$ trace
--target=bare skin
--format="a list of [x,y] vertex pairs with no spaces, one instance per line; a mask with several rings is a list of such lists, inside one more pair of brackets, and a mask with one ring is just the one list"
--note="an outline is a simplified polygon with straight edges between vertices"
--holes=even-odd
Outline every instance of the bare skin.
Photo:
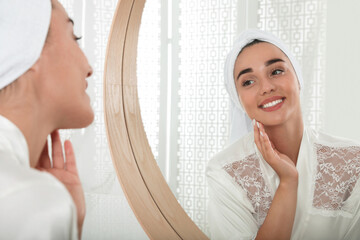
[[59,181],[63,183],[69,192],[73,199],[76,204],[77,210],[78,221],[79,239],[81,239],[82,227],[84,220],[86,211],[85,206],[85,199],[84,194],[81,183],[78,173],[77,169],[75,156],[71,142],[67,139],[64,143],[65,157],[63,156],[62,145],[58,131],[54,131],[51,135],[52,145],[52,159],[53,165],[51,165],[50,156],[49,157],[47,142],[42,152],[38,162],[36,168],[41,171],[47,172],[56,177]]
[[295,216],[297,199],[298,175],[294,162],[287,156],[279,152],[271,141],[266,133],[263,125],[259,122],[259,128],[255,122],[254,129],[254,136],[256,145],[266,161],[274,170],[278,175],[280,179],[280,183],[274,196],[271,206],[265,219],[257,234],[256,239],[290,239],[292,231],[292,228]]
[[[63,183],[71,195],[77,208],[79,238],[81,237],[82,227],[85,215],[85,205],[84,196],[76,165],[74,152],[70,140],[64,143],[65,157],[62,152],[62,144],[59,137],[58,129],[81,128],[88,126],[94,120],[94,114],[90,104],[90,99],[86,92],[87,84],[86,78],[92,76],[92,69],[82,51],[77,43],[77,39],[73,31],[73,23],[60,3],[56,0],[52,0],[53,7],[51,17],[49,36],[40,57],[34,65],[14,82],[0,91],[0,114],[14,123],[22,132],[26,140],[29,151],[30,167],[50,173]],[[47,137],[51,133],[52,145],[52,156],[53,166],[51,166],[48,152]]]
[[[235,82],[240,101],[245,110],[250,118],[254,120],[254,137],[255,143],[258,149],[267,163],[272,167],[279,177],[280,182],[267,215],[263,224],[258,231],[256,239],[290,239],[296,211],[298,180],[298,173],[296,167],[303,131],[303,124],[300,105],[299,90],[299,84],[294,70],[290,61],[284,53],[274,45],[267,43],[259,43],[242,50],[236,61],[234,71]],[[281,99],[281,103],[277,103],[275,108],[264,106],[272,101]]]
[[[235,82],[240,101],[248,115],[251,119],[255,119],[264,124],[264,127],[271,141],[278,150],[291,158],[296,163],[303,132],[303,123],[300,104],[300,93],[298,81],[294,70],[289,59],[280,49],[269,43],[260,43],[244,49],[238,57],[235,63],[234,72]],[[262,102],[267,99],[276,96],[285,98],[283,106],[278,110],[270,112],[266,112],[260,107]],[[274,59],[281,59],[282,61],[275,62],[269,65],[265,65],[267,61]],[[238,74],[245,69],[250,69],[250,71],[238,77]]]

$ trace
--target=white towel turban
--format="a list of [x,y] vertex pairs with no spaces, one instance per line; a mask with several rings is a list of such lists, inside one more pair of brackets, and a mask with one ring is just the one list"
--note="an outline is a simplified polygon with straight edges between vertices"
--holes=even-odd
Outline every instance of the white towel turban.
[[288,50],[285,45],[280,39],[269,33],[264,31],[254,29],[244,30],[240,35],[235,41],[233,46],[227,57],[225,64],[224,75],[225,87],[230,96],[231,102],[231,127],[230,134],[229,143],[232,143],[245,135],[252,130],[251,120],[247,115],[241,104],[237,93],[234,79],[233,74],[235,62],[242,48],[256,39],[262,41],[270,43],[278,47],[289,59],[294,69],[298,79],[301,88],[302,88],[303,82],[301,71],[297,61],[294,57]]
[[10,84],[27,71],[39,58],[43,48],[49,28],[51,15],[51,0],[0,0],[0,89],[1,89]]

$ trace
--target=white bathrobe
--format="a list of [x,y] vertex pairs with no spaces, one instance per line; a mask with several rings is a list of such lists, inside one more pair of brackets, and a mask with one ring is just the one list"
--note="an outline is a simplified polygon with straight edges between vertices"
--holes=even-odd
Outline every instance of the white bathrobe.
[[[360,175],[360,144],[351,140],[330,136],[321,132],[317,132],[309,128],[305,128],[303,135],[296,168],[299,174],[298,196],[296,212],[291,239],[322,239],[326,240],[337,239],[360,239],[360,184],[358,180]],[[279,178],[275,172],[262,157],[255,144],[253,132],[244,137],[216,155],[208,164],[207,173],[209,184],[210,197],[208,217],[211,239],[254,239],[266,216],[279,183]]]
[[0,115],[0,239],[77,239],[77,225],[76,208],[70,195],[63,184],[59,182],[56,178],[49,174],[32,169],[29,165],[29,156],[27,143],[22,133],[12,122]]

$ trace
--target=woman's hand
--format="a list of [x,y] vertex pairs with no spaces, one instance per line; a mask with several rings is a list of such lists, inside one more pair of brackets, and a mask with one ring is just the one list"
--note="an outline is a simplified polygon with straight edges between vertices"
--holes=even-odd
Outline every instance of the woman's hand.
[[254,137],[257,147],[265,160],[274,170],[278,175],[280,179],[279,185],[276,191],[269,210],[265,219],[261,227],[259,228],[256,239],[290,239],[291,237],[294,220],[296,211],[298,179],[298,173],[294,163],[288,156],[279,152],[271,142],[262,124],[254,120]]
[[298,179],[298,173],[295,165],[293,161],[287,156],[283,154],[278,151],[270,140],[264,129],[263,125],[255,120],[253,120],[254,130],[254,137],[257,147],[261,153],[266,162],[271,166],[278,175],[281,183],[287,182],[290,183],[297,183]]
[[51,174],[56,177],[59,181],[63,183],[71,195],[75,204],[77,209],[78,224],[79,240],[81,235],[82,227],[85,215],[85,201],[84,194],[77,170],[75,156],[71,142],[67,139],[64,144],[65,153],[65,157],[64,159],[63,152],[59,133],[56,129],[51,135],[52,147],[52,155],[53,167],[51,164],[49,155],[48,150],[48,146],[47,141],[41,154],[38,164],[36,167],[38,170],[45,171]]

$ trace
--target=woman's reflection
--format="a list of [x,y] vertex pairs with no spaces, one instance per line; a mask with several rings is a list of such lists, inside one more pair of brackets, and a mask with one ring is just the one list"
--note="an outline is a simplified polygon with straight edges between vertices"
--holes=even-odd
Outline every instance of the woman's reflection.
[[357,183],[360,173],[360,145],[355,142],[316,131],[304,125],[300,103],[300,92],[304,88],[300,69],[295,59],[280,40],[266,32],[255,30],[247,30],[241,34],[227,58],[225,69],[225,84],[233,103],[233,137],[249,132],[219,153],[209,162],[207,173],[210,189],[209,220],[211,239],[264,239],[356,239],[360,234],[360,187]]

